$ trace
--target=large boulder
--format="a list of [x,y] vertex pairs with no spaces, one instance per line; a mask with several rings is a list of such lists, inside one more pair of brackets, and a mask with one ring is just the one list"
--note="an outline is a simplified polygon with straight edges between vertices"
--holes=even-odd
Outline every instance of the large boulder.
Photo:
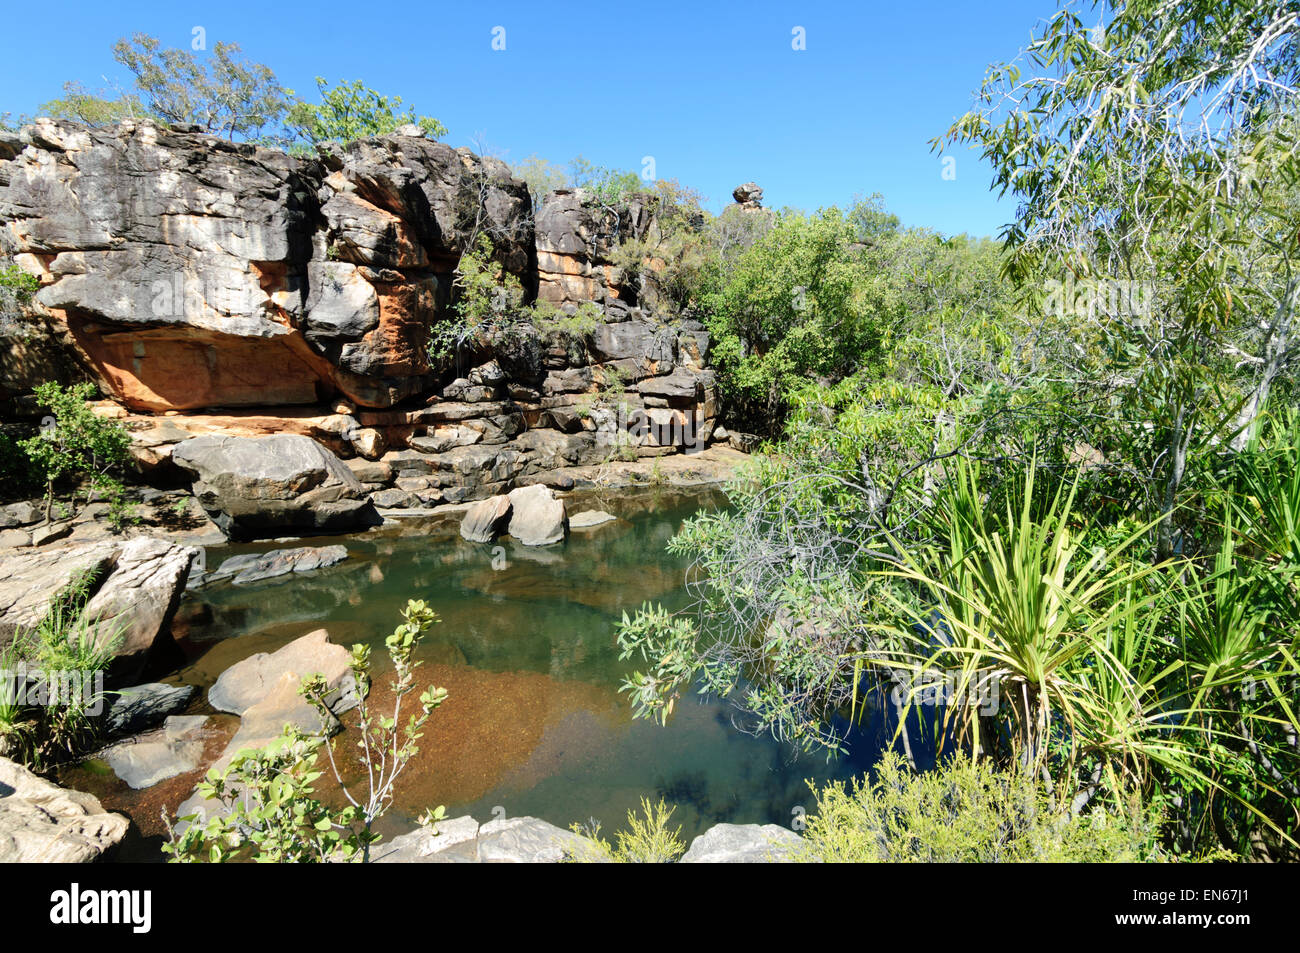
[[376,525],[381,521],[367,497],[365,488],[335,454],[308,437],[283,434],[254,438],[209,435],[194,437],[175,446],[171,460],[194,477],[194,493],[214,521],[232,539],[249,539],[281,535],[287,532],[341,532]]
[[82,863],[95,860],[120,841],[127,832],[130,823],[126,817],[105,811],[98,799],[88,794],[61,788],[38,777],[17,763],[0,756],[0,863]]
[[136,537],[125,542],[117,553],[111,572],[86,605],[83,618],[99,624],[101,644],[113,639],[113,652],[121,661],[118,667],[121,671],[132,661],[142,664],[160,634],[166,630],[184,591],[196,550],[149,537]]
[[0,565],[0,646],[12,640],[17,633],[37,626],[54,607],[80,588],[88,598],[84,608],[85,618],[97,624],[98,635],[104,643],[112,642],[114,654],[120,658],[114,673],[125,675],[140,667],[160,636],[166,633],[186,583],[196,549],[148,537],[138,537],[122,542],[112,541],[6,555]]
[[524,545],[533,546],[546,545],[559,542],[565,538],[567,523],[564,503],[556,498],[549,488],[540,484],[513,489],[508,496],[511,512],[508,528],[509,534]]
[[355,684],[350,667],[350,652],[342,646],[330,643],[327,630],[319,629],[297,639],[273,653],[258,653],[228,668],[209,690],[208,699],[213,708],[243,716],[250,708],[261,702],[277,687],[284,676],[289,675],[299,681],[315,674],[323,675],[332,693],[328,701],[335,714],[345,711],[356,703]]
[[467,509],[460,526],[460,536],[472,542],[492,542],[503,528],[511,511],[511,499],[505,495],[497,495],[473,504]]
[[681,859],[681,863],[759,863],[788,861],[801,843],[799,836],[788,829],[775,825],[742,824],[724,824],[716,825],[693,840],[687,852]]

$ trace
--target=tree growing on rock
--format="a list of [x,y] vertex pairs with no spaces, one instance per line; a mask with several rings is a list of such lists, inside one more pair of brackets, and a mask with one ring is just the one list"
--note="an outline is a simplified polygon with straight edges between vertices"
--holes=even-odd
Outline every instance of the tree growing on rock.
[[385,96],[366,86],[360,80],[342,81],[332,88],[324,78],[317,76],[316,81],[321,100],[319,104],[296,102],[288,112],[287,124],[294,133],[314,145],[328,141],[347,142],[366,137],[390,134],[405,125],[417,125],[426,137],[433,139],[446,135],[448,129],[438,120],[430,116],[418,116],[412,106],[404,107],[400,96]]
[[168,123],[198,125],[203,131],[225,136],[228,140],[243,139],[250,140],[262,137],[265,130],[274,128],[288,113],[294,92],[282,86],[269,66],[240,58],[239,44],[216,42],[208,59],[200,60],[189,50],[162,48],[158,38],[139,32],[129,40],[122,38],[114,45],[114,57],[135,76],[136,85],[150,112]]
[[[127,516],[122,499],[122,485],[115,475],[129,460],[130,434],[117,422],[96,414],[88,402],[95,389],[89,382],[65,388],[56,382],[46,382],[37,386],[34,393],[38,403],[51,411],[38,433],[19,442],[19,446],[45,481],[45,518],[48,523],[52,515],[57,485],[64,478],[82,479],[86,503],[96,492],[107,498],[112,508],[110,519],[119,523]],[[75,510],[77,491],[73,489],[71,501]]]
[[148,108],[138,96],[128,93],[115,95],[109,90],[91,91],[77,81],[70,81],[63,85],[63,96],[43,103],[39,108],[39,114],[57,118],[74,120],[95,127],[111,125],[125,119],[154,118]]

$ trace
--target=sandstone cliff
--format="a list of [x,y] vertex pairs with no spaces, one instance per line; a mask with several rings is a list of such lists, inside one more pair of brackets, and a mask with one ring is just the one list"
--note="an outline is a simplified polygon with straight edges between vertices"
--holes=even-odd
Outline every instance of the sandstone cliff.
[[[656,312],[654,297],[611,262],[617,244],[655,229],[653,205],[636,201],[610,210],[571,190],[554,194],[535,215],[527,188],[500,161],[422,138],[396,135],[353,142],[329,156],[310,159],[140,120],[101,130],[43,118],[0,145],[0,252],[41,281],[19,337],[5,342],[0,398],[12,398],[46,377],[90,376],[115,402],[137,436],[137,456],[145,468],[166,466],[172,445],[194,434],[298,433],[312,437],[345,457],[381,458],[425,504],[484,495],[546,469],[598,462],[615,454],[657,454],[706,444],[717,414],[715,387],[706,363],[708,336],[699,324]],[[453,367],[430,364],[429,339],[449,317],[454,269],[469,245],[487,233],[499,264],[533,297],[568,307],[592,301],[603,318],[579,335],[559,336],[531,327],[468,342]]]

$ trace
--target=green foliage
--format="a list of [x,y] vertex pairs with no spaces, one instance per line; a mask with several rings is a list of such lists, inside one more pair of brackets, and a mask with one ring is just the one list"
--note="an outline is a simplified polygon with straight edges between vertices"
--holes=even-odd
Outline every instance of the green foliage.
[[[409,600],[402,612],[402,621],[384,643],[393,667],[391,715],[374,711],[369,700],[371,669],[369,646],[353,645],[350,666],[357,693],[356,757],[364,778],[362,789],[353,792],[345,783],[335,758],[334,746],[322,733],[310,734],[286,724],[283,736],[264,748],[240,751],[224,773],[213,769],[198,787],[205,800],[218,802],[213,816],[205,819],[196,814],[180,819],[189,825],[178,837],[173,833],[164,849],[176,862],[251,860],[262,862],[370,861],[370,847],[381,839],[372,828],[391,806],[397,782],[417,752],[424,724],[447,697],[445,689],[429,687],[417,695],[418,709],[402,720],[403,701],[415,691],[416,651],[425,634],[440,619],[422,600]],[[300,690],[326,726],[334,721],[327,703],[332,693],[323,676],[316,674],[305,679]],[[315,783],[325,774],[320,764],[321,751],[348,804],[339,810],[328,808],[315,797]],[[429,810],[421,822],[429,826],[444,818],[443,807]]]
[[[122,485],[113,474],[129,462],[130,434],[117,422],[95,414],[88,401],[95,391],[93,384],[81,383],[66,388],[55,382],[45,382],[36,387],[34,393],[40,405],[49,409],[54,417],[37,434],[19,442],[19,446],[45,480],[46,520],[50,518],[58,482],[72,476],[83,481],[86,503],[95,492],[111,500],[118,520],[124,520],[128,514],[121,499]],[[72,494],[72,504],[76,504],[76,490]]]
[[602,205],[613,207],[631,194],[645,190],[647,184],[637,173],[630,171],[621,172],[605,167],[592,164],[581,155],[570,161],[569,174],[569,182],[573,187],[587,190],[595,202]]
[[524,181],[528,186],[534,211],[540,209],[546,196],[551,192],[566,187],[570,184],[569,174],[564,168],[543,158],[533,155],[520,162],[511,166],[512,175]]
[[85,611],[94,579],[89,572],[74,577],[35,627],[18,631],[12,643],[0,652],[0,754],[38,768],[83,750],[95,736],[94,715],[100,712],[107,697],[99,682],[112,661],[124,626],[116,619],[91,619]]
[[988,762],[957,757],[926,773],[913,773],[897,755],[889,752],[877,766],[875,781],[835,782],[816,792],[818,805],[808,816],[804,840],[796,857],[803,862],[860,863],[1147,862],[1164,858],[1157,842],[1160,816],[1131,801],[1116,810],[1073,815],[1055,800],[1034,777],[1018,771],[999,771]]
[[585,825],[575,823],[571,829],[576,833],[587,836],[592,842],[590,853],[583,856],[565,858],[571,862],[656,863],[673,863],[686,851],[686,844],[680,839],[680,827],[669,827],[674,808],[670,808],[662,798],[653,804],[648,798],[641,798],[640,812],[628,811],[626,829],[616,832],[614,845],[600,837],[600,823],[592,821]]
[[485,342],[507,330],[512,323],[531,320],[531,315],[523,304],[524,292],[518,279],[510,273],[494,258],[491,238],[485,233],[480,233],[472,247],[463,253],[454,274],[453,287],[452,318],[431,329],[428,351],[431,364],[443,364],[456,357],[465,346],[474,341]]
[[0,269],[0,301],[7,303],[11,299],[15,304],[22,305],[27,304],[38,290],[40,286],[38,278],[22,269],[18,265],[10,263]]
[[617,639],[621,661],[636,657],[652,666],[648,671],[635,671],[624,679],[619,691],[630,696],[634,713],[638,717],[651,717],[663,724],[671,714],[681,693],[689,688],[700,667],[692,650],[696,637],[695,627],[689,619],[673,616],[661,607],[647,604],[632,618],[624,611],[618,630]]
[[[1003,369],[993,365],[994,350],[1010,343],[1010,292],[997,276],[998,251],[992,244],[964,238],[945,239],[924,230],[899,230],[876,198],[856,205],[846,213],[828,208],[812,216],[785,212],[751,233],[731,253],[720,248],[713,267],[696,273],[703,290],[699,296],[713,340],[711,360],[717,366],[730,422],[739,429],[775,435],[809,380],[830,385],[869,367],[877,380],[883,370],[902,380],[934,386],[949,396],[963,396]],[[761,212],[730,211],[759,227],[766,218]],[[722,233],[715,227],[710,233],[716,243]]]
[[[1254,432],[1274,385],[1283,386],[1295,351],[1292,326],[1300,287],[1293,276],[1300,238],[1296,228],[1297,158],[1295,13],[1285,4],[1249,2],[1224,6],[1204,0],[1159,13],[1146,1],[1110,6],[1100,27],[1069,6],[1056,13],[1033,38],[1022,62],[996,66],[988,73],[975,109],[956,121],[942,141],[975,146],[994,169],[994,189],[1016,193],[1018,214],[1005,230],[1010,273],[1028,287],[1089,281],[1113,289],[1121,282],[1140,287],[1142,303],[1074,308],[1070,345],[1055,373],[1072,384],[1070,425],[1092,431],[1084,440],[1132,465],[1128,478],[1146,511],[1161,516],[1157,546],[1164,557],[1187,545],[1186,507],[1205,489],[1205,467],[1225,440],[1239,450]],[[1092,416],[1103,402],[1109,413]]]
[[120,38],[114,46],[114,57],[134,75],[138,91],[150,112],[168,123],[197,125],[205,131],[230,138],[257,139],[280,122],[289,110],[292,91],[282,87],[268,66],[239,58],[240,48],[236,43],[216,43],[209,56],[200,59],[187,49],[163,48],[157,38],[138,32],[129,40]]
[[153,118],[149,111],[137,96],[131,93],[115,95],[107,91],[92,92],[78,82],[72,81],[64,83],[62,97],[43,103],[38,109],[39,114],[57,118],[74,120],[95,127],[111,126],[124,119]]
[[341,82],[332,88],[324,78],[318,76],[315,81],[319,92],[320,104],[294,103],[286,120],[289,127],[313,145],[328,141],[346,143],[363,138],[388,134],[405,124],[416,124],[427,137],[434,139],[446,135],[447,129],[436,118],[417,115],[413,107],[403,108],[402,97],[381,95],[358,80]]

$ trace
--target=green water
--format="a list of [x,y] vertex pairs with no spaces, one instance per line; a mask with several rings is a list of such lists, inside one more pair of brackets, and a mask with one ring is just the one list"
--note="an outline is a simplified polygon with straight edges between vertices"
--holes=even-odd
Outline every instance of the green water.
[[[201,588],[187,598],[179,626],[190,661],[179,677],[206,686],[228,665],[258,651],[269,651],[317,627],[326,627],[336,643],[369,642],[382,658],[382,641],[408,598],[426,599],[442,618],[422,649],[422,680],[445,683],[452,697],[435,715],[419,759],[400,783],[393,830],[399,829],[430,804],[444,803],[453,816],[467,812],[477,817],[535,815],[562,826],[595,818],[610,834],[643,796],[662,797],[678,807],[675,818],[689,838],[716,822],[789,824],[811,802],[805,780],[845,776],[874,756],[875,745],[855,744],[855,762],[803,756],[767,737],[756,737],[736,728],[737,709],[726,700],[692,695],[681,702],[666,727],[633,719],[617,685],[632,663],[618,660],[615,621],[650,600],[675,609],[685,604],[684,561],[665,553],[665,544],[692,512],[724,504],[721,495],[653,496],[570,504],[570,513],[597,506],[620,515],[619,522],[572,534],[564,545],[531,549],[503,539],[500,550],[442,535],[396,538],[373,534],[343,539],[351,557],[334,568],[250,586]],[[233,550],[208,552],[209,566],[215,566]]]

